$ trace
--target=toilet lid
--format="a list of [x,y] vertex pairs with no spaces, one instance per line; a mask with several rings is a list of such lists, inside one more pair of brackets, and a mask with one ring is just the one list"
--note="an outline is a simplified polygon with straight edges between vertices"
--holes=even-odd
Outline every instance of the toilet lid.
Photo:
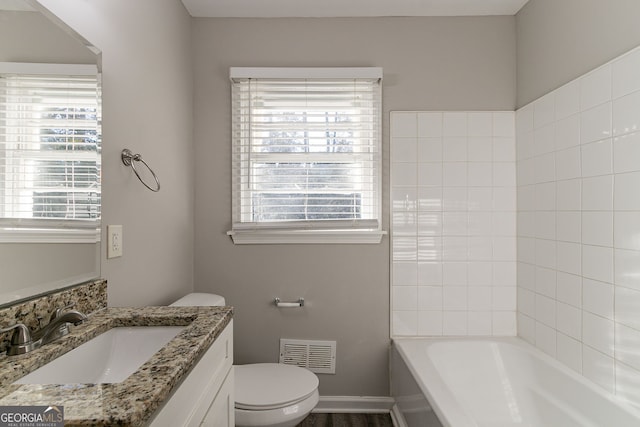
[[192,307],[197,306],[225,306],[225,298],[219,295],[207,293],[191,293],[184,296],[170,305],[173,306],[188,306]]
[[300,367],[275,363],[239,365],[234,366],[235,384],[235,407],[241,409],[273,409],[283,407],[305,399],[317,389],[319,382],[317,376],[308,370]]

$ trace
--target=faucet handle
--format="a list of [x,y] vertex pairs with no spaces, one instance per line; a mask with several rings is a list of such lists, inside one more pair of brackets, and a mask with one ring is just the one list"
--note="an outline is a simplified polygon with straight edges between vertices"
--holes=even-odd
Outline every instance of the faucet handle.
[[75,301],[71,301],[69,304],[61,308],[57,308],[52,314],[50,318],[50,321],[52,321],[61,315],[63,311],[71,308],[75,306],[76,305]]
[[15,330],[12,336],[11,341],[11,345],[23,345],[32,342],[31,334],[29,330],[25,325],[21,323],[16,324],[2,329],[0,329],[0,333],[8,332],[12,330]]
[[18,323],[6,328],[0,329],[0,333],[2,333],[14,330],[11,340],[11,344],[7,350],[7,355],[10,356],[18,355],[26,353],[38,347],[37,343],[33,342],[29,329],[23,323]]

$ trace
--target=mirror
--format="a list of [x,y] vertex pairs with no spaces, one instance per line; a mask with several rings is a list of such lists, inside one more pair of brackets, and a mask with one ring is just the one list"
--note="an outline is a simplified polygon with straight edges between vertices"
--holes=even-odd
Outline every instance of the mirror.
[[[96,236],[98,241],[87,241],[41,242],[33,243],[27,239],[19,242],[0,242],[0,306],[7,305],[39,295],[94,279],[100,277],[100,261],[99,222]],[[99,51],[74,31],[35,2],[31,0],[0,0],[0,62],[60,64],[92,64],[100,68]],[[97,162],[94,160],[94,170],[99,182],[100,149],[97,143]],[[5,156],[0,155],[0,170],[3,166]],[[42,170],[53,170],[40,167],[37,173],[43,174]],[[99,188],[95,191],[99,196]]]

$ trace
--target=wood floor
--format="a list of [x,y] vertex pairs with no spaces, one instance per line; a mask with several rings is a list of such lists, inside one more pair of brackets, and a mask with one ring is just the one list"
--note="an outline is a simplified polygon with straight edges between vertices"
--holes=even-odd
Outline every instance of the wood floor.
[[334,414],[312,413],[305,418],[297,427],[393,427],[393,423],[389,414]]

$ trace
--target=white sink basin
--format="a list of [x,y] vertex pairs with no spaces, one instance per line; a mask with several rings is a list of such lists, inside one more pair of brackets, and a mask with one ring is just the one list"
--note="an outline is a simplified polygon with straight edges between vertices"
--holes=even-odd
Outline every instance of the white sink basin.
[[133,373],[182,330],[185,326],[144,326],[140,327],[119,327],[111,329],[41,367],[16,381],[15,384],[28,384],[115,383],[123,381]]

